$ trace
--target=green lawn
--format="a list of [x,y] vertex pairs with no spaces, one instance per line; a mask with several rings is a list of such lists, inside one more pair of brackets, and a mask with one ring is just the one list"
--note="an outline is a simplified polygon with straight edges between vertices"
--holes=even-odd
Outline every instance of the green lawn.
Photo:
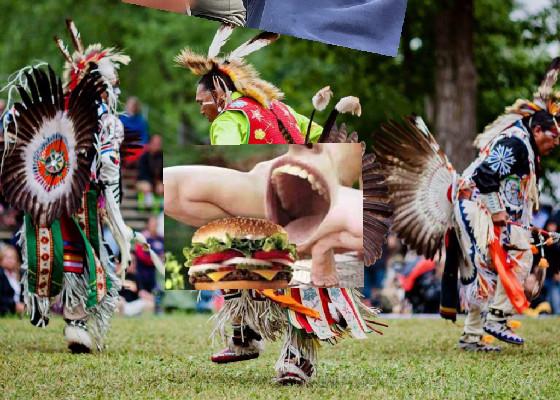
[[278,344],[269,345],[264,355],[257,360],[223,366],[213,365],[208,359],[213,348],[207,338],[211,327],[206,316],[177,315],[136,319],[115,319],[108,341],[110,347],[102,354],[73,356],[66,351],[62,337],[63,321],[56,317],[45,331],[34,328],[28,322],[15,319],[0,320],[0,397],[23,399],[142,398],[259,399],[329,399],[333,398],[358,399],[412,398],[427,399],[435,398],[458,399],[466,398],[543,399],[560,398],[559,344],[560,319],[525,320],[520,331],[529,341],[522,349],[504,345],[505,349],[501,354],[473,354],[460,352],[454,348],[462,328],[441,320],[392,320],[384,336],[373,336],[366,341],[347,340],[335,346],[323,346],[317,376],[308,387],[277,387],[270,381],[274,373],[273,366],[278,354]]

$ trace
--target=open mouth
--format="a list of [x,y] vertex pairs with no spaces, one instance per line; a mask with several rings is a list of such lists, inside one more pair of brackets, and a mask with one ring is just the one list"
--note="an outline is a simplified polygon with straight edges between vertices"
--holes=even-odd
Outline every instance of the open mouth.
[[311,166],[296,160],[286,158],[279,161],[272,166],[268,182],[267,195],[267,218],[272,221],[284,227],[288,233],[291,242],[297,245],[301,244],[315,232],[329,211],[331,203],[331,190],[323,175]]

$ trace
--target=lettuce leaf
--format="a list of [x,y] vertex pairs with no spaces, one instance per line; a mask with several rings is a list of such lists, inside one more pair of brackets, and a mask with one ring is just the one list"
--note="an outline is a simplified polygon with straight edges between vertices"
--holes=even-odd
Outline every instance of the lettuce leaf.
[[201,256],[221,252],[230,249],[238,250],[243,253],[245,257],[250,257],[256,251],[288,250],[293,258],[296,259],[296,246],[289,243],[287,235],[282,233],[276,233],[269,237],[262,239],[255,240],[243,239],[231,239],[228,235],[225,243],[215,238],[209,238],[206,243],[195,243],[190,246],[183,249],[183,252],[186,259],[185,266],[190,267],[194,259]]

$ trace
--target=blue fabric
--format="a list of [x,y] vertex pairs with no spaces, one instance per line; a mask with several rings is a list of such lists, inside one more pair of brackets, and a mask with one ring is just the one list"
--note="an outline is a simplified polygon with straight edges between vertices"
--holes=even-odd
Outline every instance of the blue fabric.
[[119,118],[123,124],[125,130],[133,132],[139,134],[141,144],[147,144],[149,140],[149,136],[148,125],[142,114],[131,115],[124,113],[119,116]]
[[259,27],[260,23],[265,4],[265,0],[244,0],[244,5],[246,9],[246,26],[253,27]]
[[407,1],[403,0],[265,0],[247,0],[247,26],[259,29],[327,43],[390,56],[396,56],[397,54]]

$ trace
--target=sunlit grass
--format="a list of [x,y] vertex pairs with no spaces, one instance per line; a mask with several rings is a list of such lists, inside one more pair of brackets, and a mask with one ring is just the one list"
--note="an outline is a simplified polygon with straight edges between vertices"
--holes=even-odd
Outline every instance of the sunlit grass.
[[63,321],[56,317],[46,330],[38,330],[25,321],[14,319],[0,320],[0,397],[23,399],[155,398],[250,399],[329,399],[333,398],[356,399],[416,398],[423,399],[504,398],[550,399],[559,397],[560,319],[524,320],[520,332],[529,342],[521,348],[505,345],[502,354],[474,354],[461,352],[454,348],[462,327],[439,320],[391,320],[384,336],[372,336],[365,341],[347,340],[335,346],[325,345],[321,351],[317,375],[308,387],[278,387],[271,382],[280,344],[270,344],[260,359],[236,364],[218,366],[211,363],[208,356],[220,346],[212,346],[208,339],[211,328],[206,315],[177,315],[115,320],[108,340],[109,348],[102,354],[74,356],[68,353],[62,337]]

